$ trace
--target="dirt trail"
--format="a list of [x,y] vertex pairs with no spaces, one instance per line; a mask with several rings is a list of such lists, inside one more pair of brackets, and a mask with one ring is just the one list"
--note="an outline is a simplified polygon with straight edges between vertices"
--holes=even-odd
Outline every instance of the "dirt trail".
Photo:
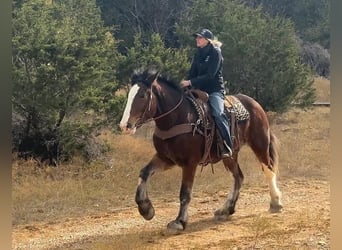
[[309,179],[290,179],[282,181],[279,186],[283,194],[284,209],[282,213],[272,214],[267,212],[269,199],[268,186],[243,187],[237,206],[236,213],[226,222],[216,222],[213,218],[213,213],[224,201],[225,195],[219,192],[214,197],[209,197],[204,193],[195,193],[189,209],[190,221],[185,231],[177,235],[172,235],[167,232],[166,225],[170,220],[174,219],[178,212],[178,204],[177,200],[167,202],[159,200],[154,200],[156,214],[152,221],[145,221],[139,214],[136,207],[128,208],[97,215],[87,216],[80,218],[68,218],[58,221],[46,223],[37,223],[15,227],[12,236],[12,249],[131,249],[268,249],[329,249],[330,235],[330,197],[329,182]]

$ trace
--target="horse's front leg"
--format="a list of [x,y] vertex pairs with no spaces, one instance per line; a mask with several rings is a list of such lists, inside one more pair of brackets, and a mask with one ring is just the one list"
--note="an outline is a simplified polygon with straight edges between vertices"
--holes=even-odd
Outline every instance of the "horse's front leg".
[[187,224],[188,218],[188,207],[191,200],[192,191],[193,183],[196,171],[196,165],[194,166],[186,166],[182,168],[182,183],[180,191],[180,206],[179,213],[176,219],[168,224],[167,228],[170,230],[180,231],[184,230]]
[[159,158],[157,153],[145,167],[141,169],[139,177],[139,181],[136,192],[135,200],[138,206],[139,213],[147,220],[151,220],[154,216],[155,212],[152,203],[149,198],[148,196],[147,189],[147,183],[148,179],[156,170],[160,169],[164,170],[171,167],[174,164],[168,163]]
[[228,196],[226,201],[223,206],[219,209],[215,211],[215,219],[220,220],[225,220],[231,215],[235,213],[235,209],[236,203],[239,197],[240,191],[244,177],[242,172],[237,161],[237,154],[234,159],[228,158],[223,160],[225,168],[231,172],[234,178],[234,185],[233,190]]

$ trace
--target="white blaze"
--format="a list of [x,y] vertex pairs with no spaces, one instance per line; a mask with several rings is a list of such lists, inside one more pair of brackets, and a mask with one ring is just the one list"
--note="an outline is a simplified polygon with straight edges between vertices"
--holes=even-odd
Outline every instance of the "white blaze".
[[133,101],[135,97],[138,92],[140,87],[138,85],[134,85],[130,90],[128,96],[127,104],[126,105],[122,118],[120,122],[120,125],[121,129],[126,130],[126,126],[129,118],[132,106]]

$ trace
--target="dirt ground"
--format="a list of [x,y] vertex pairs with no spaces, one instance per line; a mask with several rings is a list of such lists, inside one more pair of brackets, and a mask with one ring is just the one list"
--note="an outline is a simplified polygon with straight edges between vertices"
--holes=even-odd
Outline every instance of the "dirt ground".
[[330,188],[329,181],[306,178],[282,178],[278,184],[283,194],[284,209],[281,213],[273,214],[268,213],[269,195],[267,185],[251,185],[243,186],[237,205],[236,213],[230,217],[229,221],[219,222],[214,220],[213,213],[224,202],[226,194],[218,191],[214,196],[199,191],[193,194],[193,198],[189,209],[189,223],[185,231],[177,235],[169,233],[166,229],[166,224],[177,216],[179,204],[177,198],[173,199],[152,200],[156,213],[155,217],[150,221],[146,221],[140,216],[136,207],[128,207],[105,213],[76,218],[66,218],[62,220],[16,226],[13,230],[12,239],[12,249],[235,249],[329,249],[330,235]]

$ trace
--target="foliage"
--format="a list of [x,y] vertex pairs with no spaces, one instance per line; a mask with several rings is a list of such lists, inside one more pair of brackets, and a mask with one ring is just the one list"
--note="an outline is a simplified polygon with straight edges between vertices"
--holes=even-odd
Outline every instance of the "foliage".
[[280,16],[292,20],[295,26],[295,28],[301,39],[311,43],[318,43],[325,48],[330,48],[330,0],[285,0],[281,1],[275,0],[243,0],[244,3],[255,8],[262,5],[264,11],[274,16]]
[[[187,0],[146,0],[142,1],[130,0],[126,1],[96,0],[102,11],[102,18],[108,26],[115,25],[115,36],[121,41],[119,48],[120,52],[126,53],[128,48],[133,46],[135,35],[139,35],[145,42],[149,40],[150,35],[157,32],[161,37],[167,47],[174,47],[179,48],[184,40],[179,39],[179,33],[177,33],[175,28],[182,18],[184,23],[184,18],[189,20],[194,19],[206,22],[210,20],[201,20],[200,15],[194,11],[189,15],[186,9],[191,9],[193,5],[197,6],[197,1]],[[230,0],[229,2],[243,3],[245,7],[258,8],[262,8],[261,11],[267,15],[285,18],[293,22],[297,37],[303,40],[307,44],[319,45],[326,49],[330,49],[330,19],[329,15],[330,5],[330,0],[285,0],[281,1],[275,0]],[[211,15],[218,18],[225,11],[226,1],[221,2],[216,0],[207,2],[210,3],[202,5],[202,12],[210,9],[210,5],[215,5],[223,10]],[[315,65],[309,65],[315,70]],[[321,70],[316,72],[320,74]],[[329,71],[329,68],[324,71]]]
[[[262,13],[260,9],[249,9],[243,5],[234,3],[228,0],[223,0],[219,2],[214,1],[198,0],[188,11],[180,22],[178,30],[181,39],[189,35],[191,30],[195,31],[202,27],[206,27],[212,30],[223,43],[222,52],[225,58],[224,63],[224,74],[230,93],[242,92],[255,98],[267,110],[284,112],[294,103],[306,106],[314,102],[314,91],[312,84],[311,73],[308,68],[301,63],[294,30],[290,22],[278,17],[272,18]],[[189,40],[184,40],[185,45]]]
[[251,1],[247,0],[242,2],[249,6],[254,7],[262,6],[262,11],[273,16],[280,16],[292,21],[295,29],[297,38],[300,42],[301,52],[301,57],[303,62],[308,65],[320,76],[329,77],[330,73],[330,57],[329,53],[330,45],[330,0],[302,0],[298,1],[292,0],[279,1],[275,0],[255,0]]
[[180,0],[142,0],[138,1],[134,0],[118,0],[114,1],[110,0],[97,0],[98,5],[101,7],[103,19],[106,25],[115,25],[116,35],[123,41],[125,46],[120,48],[121,51],[126,52],[126,47],[132,47],[134,43],[134,38],[137,34],[143,40],[148,40],[153,33],[158,33],[165,42],[168,47],[178,46],[177,40],[175,38],[175,24],[179,18],[179,17],[188,1]]
[[[115,78],[115,64],[120,60],[120,56],[116,53],[116,43],[103,25],[99,11],[93,0],[83,1],[78,0],[66,1],[56,1],[30,0],[22,4],[20,8],[15,8],[13,12],[13,96],[12,100],[14,112],[23,118],[22,135],[17,142],[19,149],[22,142],[30,138],[35,138],[39,134],[42,140],[41,151],[30,153],[41,155],[44,150],[49,150],[44,139],[49,135],[55,148],[57,147],[60,154],[66,153],[69,149],[60,144],[64,135],[62,132],[65,121],[80,128],[84,124],[92,130],[83,131],[87,136],[83,136],[84,143],[96,126],[106,121],[104,115],[109,109],[110,102],[113,98],[113,92],[120,87]],[[29,144],[24,146],[28,150],[33,147]]]
[[122,62],[120,66],[120,78],[127,82],[132,73],[135,69],[148,67],[152,66],[156,68],[161,72],[166,74],[176,81],[183,79],[189,66],[188,53],[188,49],[177,49],[167,48],[161,38],[159,34],[152,34],[149,43],[145,44],[142,42],[142,38],[139,36],[135,36],[134,46],[128,49],[126,58]]
[[329,78],[330,74],[330,55],[327,49],[323,48],[320,44],[316,43],[311,44],[313,43],[306,42],[300,39],[298,39],[299,45],[300,43],[301,53],[301,57],[304,63],[310,66],[319,76],[323,76],[327,78]]

